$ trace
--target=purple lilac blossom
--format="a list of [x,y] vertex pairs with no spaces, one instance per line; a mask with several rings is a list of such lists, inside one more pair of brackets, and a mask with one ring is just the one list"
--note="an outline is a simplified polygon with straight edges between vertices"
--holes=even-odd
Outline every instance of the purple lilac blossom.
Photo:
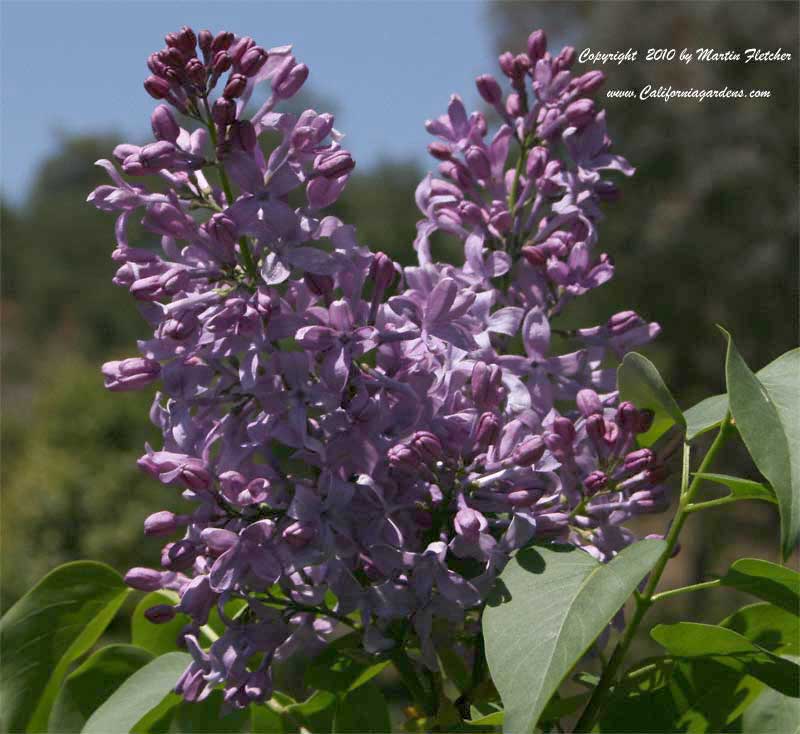
[[[609,360],[655,337],[659,327],[626,310],[597,326],[556,333],[550,322],[576,297],[608,281],[614,273],[610,258],[595,251],[602,204],[619,193],[608,172],[632,175],[632,166],[612,152],[604,114],[590,98],[604,80],[601,71],[573,76],[571,47],[553,57],[540,30],[530,36],[527,53],[499,57],[510,93],[488,74],[477,79],[479,93],[501,121],[494,133],[482,112],[468,113],[455,95],[445,116],[427,123],[440,176],[428,175],[419,186],[418,266],[403,268],[358,243],[353,227],[324,212],[340,195],[354,166],[330,114],[307,110],[296,116],[277,109],[300,89],[309,73],[287,46],[263,50],[251,38],[182,28],[148,59],[147,92],[160,102],[152,114],[153,143],[117,146],[113,161],[98,160],[113,180],[88,196],[97,208],[117,214],[114,283],[129,290],[154,333],[138,344],[140,356],[105,364],[102,370],[109,390],[132,390],[160,381],[150,417],[163,434],[162,448],[147,447],[139,467],[186,498],[187,515],[156,511],[144,521],[147,535],[170,537],[160,557],[163,569],[133,568],[125,578],[134,589],[173,589],[181,601],[152,608],[147,618],[156,623],[187,615],[181,641],[194,659],[175,686],[187,700],[200,700],[221,685],[228,705],[242,707],[271,696],[271,663],[324,645],[338,620],[362,629],[364,648],[374,654],[408,642],[419,649],[420,663],[437,670],[436,649],[479,609],[511,553],[532,541],[556,539],[580,546],[604,562],[634,539],[623,523],[636,514],[663,510],[665,469],[659,455],[636,446],[636,435],[647,430],[651,417],[618,399]],[[463,241],[465,262],[458,267],[435,262],[431,237],[438,229]],[[202,647],[200,630],[215,607],[227,629],[210,647]],[[134,217],[160,241],[160,248],[130,245],[127,225]],[[254,113],[248,112],[253,92],[266,88],[269,96]],[[553,352],[554,332],[574,343],[573,351]]]

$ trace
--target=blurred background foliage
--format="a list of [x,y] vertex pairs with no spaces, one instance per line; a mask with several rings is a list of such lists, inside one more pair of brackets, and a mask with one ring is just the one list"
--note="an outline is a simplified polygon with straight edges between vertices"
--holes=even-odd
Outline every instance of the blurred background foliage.
[[[617,262],[617,275],[611,284],[584,299],[568,319],[585,326],[600,323],[614,312],[630,307],[663,325],[663,336],[648,351],[685,407],[723,389],[722,343],[713,324],[729,327],[751,366],[759,367],[797,344],[798,144],[798,68],[796,55],[790,64],[637,63],[606,67],[609,87],[639,89],[643,84],[772,89],[771,100],[673,101],[606,100],[611,135],[638,170],[634,179],[622,182],[623,200],[607,207],[608,218],[601,227],[601,245]],[[2,605],[5,609],[51,567],[74,558],[105,560],[119,569],[157,562],[159,542],[142,537],[141,522],[148,513],[181,502],[172,491],[142,476],[134,466],[145,441],[157,438],[148,421],[149,394],[112,395],[102,390],[101,362],[135,353],[134,342],[146,331],[128,294],[112,285],[113,219],[84,203],[87,193],[106,178],[92,161],[109,155],[119,136],[108,136],[64,137],[56,154],[41,164],[32,192],[19,208],[2,204],[2,504]],[[604,50],[657,47],[774,48],[797,49],[798,6],[794,3],[651,2],[553,3],[516,2],[487,4],[486,19],[494,27],[497,50],[521,49],[531,28],[546,27],[552,42]],[[411,161],[388,160],[369,170],[357,169],[336,213],[357,226],[360,240],[404,263],[413,262],[412,242],[418,215],[412,194],[424,171]],[[709,515],[702,529],[690,525],[680,562],[672,565],[673,582],[688,582],[749,552],[777,561],[776,521],[770,507],[750,505]],[[665,516],[649,520],[648,532],[663,529]],[[703,605],[708,598],[696,593],[685,604]],[[442,111],[451,90],[442,89]],[[444,244],[439,255],[453,254]]]

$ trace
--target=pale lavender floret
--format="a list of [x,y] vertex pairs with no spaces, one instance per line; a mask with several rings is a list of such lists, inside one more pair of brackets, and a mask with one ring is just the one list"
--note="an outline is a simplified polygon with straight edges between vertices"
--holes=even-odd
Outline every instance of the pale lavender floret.
[[[114,282],[130,291],[154,333],[138,345],[142,356],[103,365],[109,390],[136,389],[161,380],[150,416],[164,438],[160,450],[147,446],[138,466],[181,494],[192,509],[185,515],[157,511],[144,521],[147,536],[171,536],[161,552],[162,570],[132,568],[125,579],[134,589],[175,591],[180,601],[147,610],[152,623],[188,618],[181,637],[193,660],[175,687],[189,701],[201,700],[221,686],[226,703],[239,708],[271,696],[271,662],[322,648],[335,628],[335,615],[358,613],[368,652],[391,649],[390,624],[404,621],[421,649],[421,663],[436,670],[440,634],[461,630],[470,610],[480,608],[512,552],[533,541],[567,540],[606,562],[634,538],[621,524],[638,513],[658,511],[666,503],[664,457],[636,447],[636,435],[648,430],[649,415],[617,400],[613,370],[605,361],[655,337],[659,327],[626,310],[610,317],[604,324],[559,334],[572,346],[556,353],[551,322],[575,298],[613,277],[608,257],[595,252],[602,205],[616,195],[616,185],[603,175],[634,173],[625,159],[611,152],[604,114],[590,98],[604,80],[598,71],[573,77],[574,49],[551,56],[543,32],[530,34],[526,53],[499,57],[508,95],[495,77],[479,76],[477,90],[502,119],[496,132],[454,94],[445,115],[427,123],[440,176],[427,175],[415,193],[423,217],[414,244],[420,265],[404,268],[359,244],[353,228],[323,211],[340,196],[355,166],[329,113],[282,113],[277,106],[298,92],[309,74],[287,46],[262,49],[251,38],[184,28],[167,36],[165,49],[150,56],[145,90],[160,102],[150,119],[155,140],[143,146],[120,144],[113,153],[120,169],[138,182],[130,185],[111,161],[99,161],[113,180],[88,196],[95,207],[117,214]],[[437,229],[464,242],[462,265],[437,263],[430,238]],[[134,215],[161,241],[158,249],[130,246],[127,226]],[[226,630],[207,650],[199,644],[199,630],[216,608]],[[187,110],[204,110],[202,97],[214,93],[206,126],[184,130]],[[266,99],[249,120],[244,116],[253,94],[267,87]],[[224,190],[203,172],[218,164],[227,172]],[[470,559],[476,570],[466,575],[453,570],[455,558]],[[231,619],[225,606],[234,599],[246,603],[245,612]],[[528,157],[517,178],[517,156],[524,147]],[[275,145],[265,153],[258,142],[266,134]],[[328,591],[337,599],[334,609],[324,607]],[[519,339],[522,354],[508,351]]]

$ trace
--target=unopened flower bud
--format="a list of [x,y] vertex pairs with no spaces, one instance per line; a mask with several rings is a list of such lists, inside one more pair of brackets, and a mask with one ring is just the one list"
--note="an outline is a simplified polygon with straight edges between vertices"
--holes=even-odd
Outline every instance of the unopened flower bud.
[[394,469],[399,471],[414,472],[419,468],[421,462],[421,458],[417,451],[411,447],[405,444],[399,444],[388,450],[387,455],[389,465]]
[[457,512],[454,519],[454,527],[457,533],[471,539],[477,539],[478,534],[487,527],[488,523],[480,512],[467,507],[464,507]]
[[555,74],[561,71],[568,70],[574,65],[576,58],[576,53],[574,47],[566,45],[554,60],[553,63],[553,73]]
[[255,46],[255,42],[250,36],[243,36],[236,40],[231,46],[228,51],[232,59],[235,64],[240,64],[245,53],[251,48]]
[[198,34],[198,44],[206,60],[208,60],[214,38],[212,33],[208,29],[203,29]]
[[329,295],[334,290],[334,281],[332,277],[327,275],[319,275],[306,272],[303,277],[305,284],[314,295],[321,296]]
[[639,411],[639,418],[635,430],[639,434],[648,432],[652,426],[654,419],[654,412],[648,408],[643,410]]
[[498,105],[502,100],[502,90],[500,85],[494,77],[488,74],[484,74],[476,78],[476,86],[479,93],[485,102],[493,106]]
[[417,431],[412,437],[410,442],[412,447],[418,452],[420,456],[426,463],[431,464],[441,458],[443,453],[442,445],[439,439],[433,434],[427,431]]
[[653,451],[649,449],[645,448],[628,453],[624,459],[624,467],[625,471],[636,473],[642,470],[655,466],[657,460]]
[[570,103],[565,110],[565,116],[567,124],[579,129],[585,126],[594,119],[596,111],[594,102],[591,99],[583,98]]
[[597,470],[590,473],[583,481],[587,496],[592,496],[603,489],[608,485],[608,478],[606,474],[601,471]]
[[479,179],[488,179],[491,174],[491,168],[489,159],[485,151],[478,146],[473,145],[468,148],[465,154],[465,158],[468,166],[472,174]]
[[212,108],[212,117],[214,122],[221,127],[226,127],[235,121],[236,117],[236,103],[231,99],[224,97],[219,97],[215,102]]
[[373,281],[375,290],[382,292],[391,286],[395,279],[397,274],[392,260],[384,252],[379,252],[374,255],[370,268],[370,276]]
[[198,87],[202,89],[205,85],[207,77],[205,65],[197,58],[192,58],[187,63],[185,68],[186,74],[190,81]]
[[508,493],[507,498],[510,504],[514,507],[529,507],[535,504],[540,499],[542,494],[540,490],[524,489],[518,489]]
[[494,413],[484,412],[478,419],[475,434],[475,441],[478,447],[484,449],[495,442],[499,434],[500,426],[500,422],[498,418]]
[[308,67],[304,64],[295,65],[282,81],[274,86],[273,90],[276,96],[281,99],[288,99],[298,92],[308,77],[309,71]]
[[282,538],[293,548],[298,549],[307,545],[314,537],[316,533],[315,528],[311,524],[299,522],[294,522],[285,529],[282,534]]
[[163,99],[167,97],[170,91],[171,85],[163,78],[155,76],[149,76],[144,83],[144,87],[148,94],[155,99]]
[[144,522],[144,534],[150,536],[154,536],[170,534],[178,528],[181,518],[170,511],[166,510],[154,513],[147,517]]
[[244,74],[234,73],[230,77],[223,91],[223,97],[231,100],[240,97],[245,90],[247,85],[247,78]]
[[151,124],[154,136],[159,140],[175,143],[180,133],[180,128],[171,111],[165,104],[159,104],[154,110],[151,116]]
[[510,78],[514,78],[514,55],[510,52],[504,52],[498,57],[498,61],[503,74]]
[[541,436],[529,436],[514,448],[512,455],[512,460],[519,466],[531,466],[541,458],[546,448],[544,441]]
[[353,170],[355,166],[355,162],[349,152],[345,150],[339,150],[320,159],[316,162],[315,169],[317,173],[327,178],[336,178]]
[[174,166],[176,159],[176,154],[177,150],[174,143],[164,140],[163,140],[143,146],[139,153],[139,162],[148,168],[156,170]]
[[616,422],[622,430],[629,433],[634,431],[638,423],[638,411],[632,403],[625,401],[618,406],[616,417]]
[[539,29],[530,34],[527,40],[527,53],[532,63],[534,64],[543,57],[547,49],[547,40],[545,32]]
[[217,51],[214,56],[212,64],[212,69],[215,79],[230,69],[232,62],[230,55],[225,51]]
[[560,416],[554,419],[552,428],[553,432],[562,438],[566,443],[571,444],[574,442],[576,434],[575,428],[573,422],[567,418]]
[[156,624],[164,624],[175,618],[176,611],[174,606],[166,604],[161,604],[150,607],[144,611],[144,615],[149,622]]
[[597,393],[591,389],[583,389],[577,392],[576,403],[578,408],[584,417],[588,417],[594,414],[602,414],[603,406]]
[[211,51],[215,53],[222,50],[227,50],[233,42],[234,38],[234,34],[230,32],[224,31],[217,34],[214,38],[211,44]]
[[136,357],[118,361],[107,362],[102,367],[102,371],[106,388],[112,391],[125,391],[138,389],[156,380],[160,373],[160,364],[154,360]]
[[594,70],[586,73],[574,80],[573,84],[580,94],[588,95],[593,93],[601,87],[605,81],[605,74],[599,70]]
[[505,106],[507,114],[513,117],[517,117],[521,115],[523,110],[521,100],[519,94],[513,93],[508,95]]
[[245,76],[250,77],[254,76],[261,69],[268,58],[268,54],[266,50],[259,46],[251,46],[243,55],[240,62],[240,67],[241,71]]
[[149,592],[158,590],[162,588],[161,580],[162,578],[162,573],[153,569],[141,567],[133,567],[125,575],[124,579],[126,584],[135,589],[142,591]]
[[428,144],[428,151],[433,158],[442,161],[446,161],[452,159],[452,153],[448,145],[439,141]]
[[230,140],[233,145],[247,152],[253,151],[257,144],[257,136],[253,124],[248,120],[237,120],[232,124],[230,134]]
[[171,543],[166,546],[161,556],[161,565],[171,571],[182,571],[186,570],[192,566],[197,555],[197,552],[194,544],[187,540],[181,540],[175,543]]

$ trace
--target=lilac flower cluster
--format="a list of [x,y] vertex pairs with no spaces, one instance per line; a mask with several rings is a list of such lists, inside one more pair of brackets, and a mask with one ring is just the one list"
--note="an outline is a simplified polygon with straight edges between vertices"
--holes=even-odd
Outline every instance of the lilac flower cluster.
[[[171,537],[161,552],[161,569],[133,568],[126,579],[135,589],[175,591],[180,601],[148,610],[154,623],[188,615],[182,639],[194,659],[175,687],[189,701],[224,685],[226,702],[239,707],[271,695],[271,662],[320,645],[337,622],[361,629],[366,650],[378,653],[409,642],[419,648],[421,663],[436,670],[436,635],[452,634],[485,599],[511,552],[533,540],[558,539],[579,545],[606,561],[633,539],[623,521],[664,507],[663,464],[652,451],[636,449],[635,436],[648,428],[650,417],[629,403],[617,404],[613,372],[605,360],[653,338],[659,328],[627,310],[594,327],[559,333],[550,322],[571,299],[607,281],[614,272],[608,256],[594,254],[601,203],[618,192],[603,171],[633,172],[624,158],[611,153],[604,118],[590,97],[604,80],[601,72],[572,76],[573,49],[550,56],[541,30],[531,35],[526,53],[499,57],[511,93],[489,75],[477,78],[478,91],[500,118],[499,130],[488,140],[488,121],[453,97],[446,116],[427,124],[442,179],[429,176],[419,185],[418,266],[402,269],[381,253],[374,254],[357,242],[354,229],[322,211],[337,199],[354,167],[329,114],[279,112],[274,109],[299,91],[309,72],[286,47],[264,50],[248,37],[183,29],[166,37],[166,48],[150,56],[146,89],[159,103],[152,115],[154,143],[117,146],[113,161],[99,160],[113,180],[88,197],[100,209],[118,213],[115,284],[128,288],[154,332],[139,344],[140,356],[103,365],[109,390],[133,390],[161,381],[150,416],[164,436],[161,449],[148,448],[138,465],[162,483],[178,489],[192,507],[186,516],[160,510],[145,520],[145,534]],[[431,253],[435,230],[453,234],[464,242],[464,265],[437,264]],[[128,222],[134,216],[160,240],[160,249],[128,244]],[[208,647],[201,645],[201,629],[216,608],[226,631]],[[247,108],[253,91],[268,84],[271,92],[255,113]],[[551,336],[575,343],[575,351],[555,355]]]

